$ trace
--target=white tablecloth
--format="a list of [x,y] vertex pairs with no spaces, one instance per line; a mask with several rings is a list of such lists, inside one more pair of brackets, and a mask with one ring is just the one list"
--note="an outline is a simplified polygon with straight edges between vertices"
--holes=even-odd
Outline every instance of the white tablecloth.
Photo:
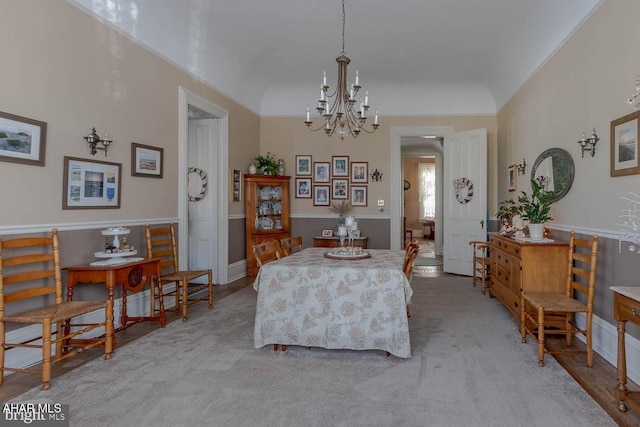
[[253,345],[257,348],[270,344],[279,344],[321,347],[331,349],[379,349],[403,358],[411,357],[410,340],[406,308],[413,292],[402,269],[405,251],[367,250],[372,257],[359,260],[336,260],[323,257],[328,248],[307,248],[302,251],[262,266],[253,285],[258,292]]

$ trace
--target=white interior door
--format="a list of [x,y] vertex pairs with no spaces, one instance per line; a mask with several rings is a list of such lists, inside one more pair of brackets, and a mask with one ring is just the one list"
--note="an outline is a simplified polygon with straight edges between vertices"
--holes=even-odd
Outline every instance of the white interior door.
[[451,138],[444,141],[444,195],[443,206],[444,224],[443,229],[444,235],[443,268],[444,272],[472,276],[472,251],[468,242],[474,240],[485,241],[487,236],[487,141],[486,128],[456,133]]
[[[205,194],[200,201],[189,201],[188,208],[188,270],[214,269],[217,255],[216,250],[216,217],[218,197],[217,192],[217,177],[218,173],[214,159],[216,139],[218,132],[216,119],[190,119],[188,127],[188,146],[187,157],[189,167],[194,167],[205,172],[207,180]],[[188,195],[196,197],[202,193],[204,183],[200,173],[192,172],[188,174]],[[207,277],[201,277],[193,281],[199,283],[206,283]]]

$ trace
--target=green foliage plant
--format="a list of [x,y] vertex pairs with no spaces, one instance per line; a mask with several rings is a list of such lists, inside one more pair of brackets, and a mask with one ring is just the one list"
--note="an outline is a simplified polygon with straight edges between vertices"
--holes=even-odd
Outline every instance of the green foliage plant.
[[272,153],[268,152],[265,156],[260,155],[255,158],[258,167],[263,175],[277,175],[278,170],[279,166],[277,161]]
[[541,224],[552,220],[549,214],[552,201],[551,199],[554,194],[554,191],[546,191],[543,186],[533,179],[531,182],[532,188],[532,192],[530,196],[526,192],[522,191],[518,200],[521,210],[522,218],[532,224]]

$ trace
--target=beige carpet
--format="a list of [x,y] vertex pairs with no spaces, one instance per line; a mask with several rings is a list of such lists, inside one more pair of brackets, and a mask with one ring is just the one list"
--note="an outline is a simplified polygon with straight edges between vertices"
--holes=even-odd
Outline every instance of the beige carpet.
[[20,402],[46,402],[70,404],[71,426],[463,426],[607,426],[616,424],[551,357],[545,368],[538,368],[535,344],[521,344],[516,323],[499,302],[481,295],[479,288],[472,288],[469,278],[450,276],[436,279],[413,278],[414,297],[410,322],[413,358],[386,357],[383,352],[312,349],[291,346],[286,352],[274,352],[270,347],[252,348],[256,292],[251,288],[245,288],[217,302],[213,310],[195,306],[187,323],[176,322],[118,349],[112,360],[97,359],[53,380],[51,390],[44,392],[34,388],[13,401]]

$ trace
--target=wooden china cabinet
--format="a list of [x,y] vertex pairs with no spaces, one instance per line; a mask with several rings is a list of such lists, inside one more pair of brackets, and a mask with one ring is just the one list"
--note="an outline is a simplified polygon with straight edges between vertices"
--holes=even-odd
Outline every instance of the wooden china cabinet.
[[246,244],[247,276],[255,276],[259,270],[252,249],[253,245],[266,241],[277,240],[290,236],[290,205],[289,176],[273,176],[246,174],[244,178],[245,192]]

